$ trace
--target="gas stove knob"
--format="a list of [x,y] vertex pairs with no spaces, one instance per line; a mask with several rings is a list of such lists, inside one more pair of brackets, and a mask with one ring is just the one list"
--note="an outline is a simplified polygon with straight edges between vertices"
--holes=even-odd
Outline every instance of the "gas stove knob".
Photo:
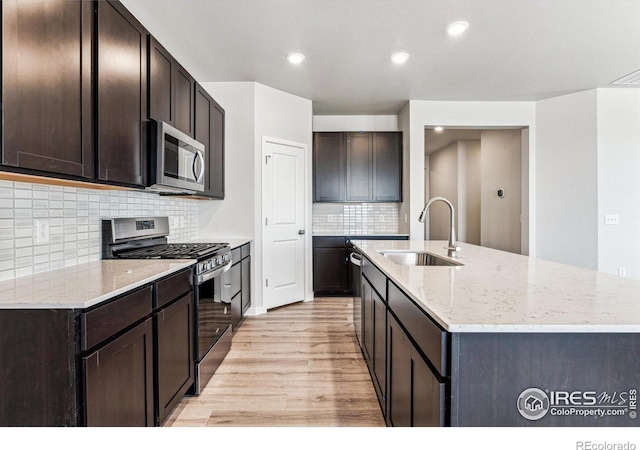
[[205,270],[205,263],[201,263],[197,266],[199,266],[199,269],[197,269],[201,272]]
[[214,261],[210,260],[208,261],[207,262],[207,269],[210,270],[213,266],[213,262]]

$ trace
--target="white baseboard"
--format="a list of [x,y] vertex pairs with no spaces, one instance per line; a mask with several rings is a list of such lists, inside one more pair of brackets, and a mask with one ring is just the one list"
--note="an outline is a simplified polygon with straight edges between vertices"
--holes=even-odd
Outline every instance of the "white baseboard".
[[250,316],[256,316],[264,314],[268,313],[267,312],[267,308],[262,306],[258,306],[260,307],[251,307],[246,311],[245,315]]

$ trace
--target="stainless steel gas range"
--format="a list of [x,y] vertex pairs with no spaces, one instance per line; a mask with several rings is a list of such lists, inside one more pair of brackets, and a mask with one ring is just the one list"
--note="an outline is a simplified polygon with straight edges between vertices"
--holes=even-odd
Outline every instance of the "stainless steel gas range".
[[116,218],[102,220],[102,259],[122,258],[127,259],[196,259],[198,263],[194,266],[192,283],[194,291],[195,304],[194,325],[195,334],[194,338],[195,384],[191,392],[196,395],[200,393],[230,349],[231,343],[231,304],[222,300],[220,275],[231,268],[232,260],[230,245],[226,243],[168,243],[169,227],[168,217],[151,217],[147,218]]

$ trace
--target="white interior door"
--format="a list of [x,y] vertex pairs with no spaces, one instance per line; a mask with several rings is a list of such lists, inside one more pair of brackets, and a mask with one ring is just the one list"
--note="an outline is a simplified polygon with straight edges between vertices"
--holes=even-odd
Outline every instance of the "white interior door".
[[305,145],[275,140],[263,139],[263,271],[264,277],[263,304],[267,309],[304,300],[305,246],[304,212],[305,204],[304,198],[305,188]]

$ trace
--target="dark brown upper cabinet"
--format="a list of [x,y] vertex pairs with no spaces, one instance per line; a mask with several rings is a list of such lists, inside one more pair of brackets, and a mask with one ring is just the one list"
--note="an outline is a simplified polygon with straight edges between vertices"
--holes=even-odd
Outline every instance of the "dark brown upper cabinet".
[[402,201],[402,134],[397,132],[375,132],[372,137],[372,201],[377,202],[398,202]]
[[344,133],[338,132],[316,132],[313,136],[313,194],[314,202],[345,202],[345,166],[346,162],[345,141]]
[[225,138],[224,134],[225,124],[225,111],[207,92],[201,85],[195,82],[194,97],[195,108],[194,135],[195,139],[205,145],[205,152],[209,161],[205,168],[205,191],[197,194],[213,198],[223,199],[225,182],[224,177],[224,164]]
[[121,3],[108,1],[95,2],[97,9],[97,121],[98,179],[105,181],[145,187],[147,168],[147,31]]
[[346,133],[347,160],[346,183],[346,201],[365,202],[372,200],[372,187],[373,183],[372,174],[372,148],[373,136],[369,133]]
[[149,36],[149,118],[168,123],[188,135],[194,138],[194,90],[195,80],[172,56],[156,39]]
[[402,133],[396,132],[314,132],[313,167],[314,202],[402,202]]
[[93,2],[54,1],[2,1],[2,7],[2,164],[19,168],[84,178],[94,178],[94,161],[91,64],[92,58]]

